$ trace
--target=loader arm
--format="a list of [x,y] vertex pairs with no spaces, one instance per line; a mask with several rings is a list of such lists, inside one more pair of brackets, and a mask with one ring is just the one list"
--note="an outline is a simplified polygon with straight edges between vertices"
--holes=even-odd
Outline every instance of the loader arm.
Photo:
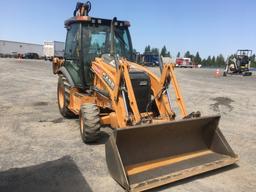
[[124,105],[124,101],[120,93],[121,73],[121,69],[116,70],[114,67],[107,64],[101,59],[100,58],[96,58],[92,63],[92,70],[95,75],[94,80],[94,86],[100,90],[104,90],[108,93],[109,97],[108,99],[104,98],[98,94],[96,92],[97,101],[97,105],[103,108],[108,108],[113,111],[113,112],[108,115],[104,117],[106,119],[103,124],[109,124],[114,128],[126,127],[128,121],[126,111],[123,105]]
[[[163,116],[169,116],[170,120],[174,120],[175,114],[171,106],[172,104],[168,97],[167,93],[169,85],[171,82],[176,97],[176,101],[178,105],[181,112],[182,117],[185,117],[187,114],[185,104],[180,90],[172,64],[164,64],[162,72],[160,78],[159,78],[148,69],[137,64],[133,63],[130,65],[137,69],[145,71],[149,76],[151,81],[152,89],[156,98],[156,103],[158,107],[159,111],[162,115]],[[164,94],[164,90],[165,92],[167,94]]]
[[[126,127],[128,122],[132,120],[133,124],[138,124],[141,120],[140,112],[139,112],[137,104],[132,86],[131,80],[129,74],[129,67],[127,62],[121,61],[117,69],[104,62],[98,57],[93,63],[92,67],[92,71],[94,72],[96,76],[94,80],[95,81],[94,85],[100,90],[106,90],[109,95],[112,108],[116,115],[118,127]],[[127,110],[127,103],[126,99],[123,94],[119,93],[123,91],[127,92],[129,100],[129,104],[132,110],[133,114],[131,118]]]
[[[175,114],[171,107],[170,99],[168,99],[167,88],[171,81],[173,86],[174,92],[176,95],[176,100],[180,109],[182,113],[182,116],[186,116],[186,112],[184,103],[177,82],[174,72],[171,65],[165,65],[161,77],[159,78],[149,70],[146,68],[136,64],[128,61],[125,59],[120,59],[118,69],[106,63],[100,58],[95,58],[97,59],[93,62],[92,69],[96,75],[94,85],[100,89],[106,90],[109,94],[111,101],[112,109],[116,112],[118,121],[118,127],[126,127],[128,121],[132,119],[133,125],[139,124],[141,121],[141,115],[139,111],[137,103],[132,85],[131,80],[129,73],[130,70],[136,70],[145,72],[149,76],[152,87],[151,87],[156,103],[158,110],[160,114],[160,119],[157,121],[167,121],[174,120]],[[124,95],[121,94],[122,90],[126,92],[128,96],[128,101],[125,100]],[[128,103],[131,108],[132,112],[132,117],[127,111],[127,107]],[[113,84],[112,89],[109,82],[106,82],[109,80]],[[106,81],[106,76],[108,80]]]
[[[171,102],[168,98],[167,89],[171,82],[176,97],[176,101],[180,109],[182,117],[188,116],[187,114],[183,98],[180,90],[178,84],[173,68],[173,65],[171,64],[164,65],[162,73],[160,79],[158,78],[151,72],[145,68],[133,63],[129,62],[123,58],[119,64],[120,65],[116,75],[116,88],[114,91],[114,98],[118,98],[119,88],[122,76],[126,84],[128,96],[129,97],[130,105],[134,114],[135,124],[139,123],[141,120],[140,112],[139,112],[137,103],[136,101],[129,74],[129,69],[133,67],[138,70],[145,71],[149,75],[152,85],[152,89],[156,98],[159,111],[162,116],[162,120],[171,120],[175,118],[175,114],[171,106]],[[163,94],[165,90],[166,94]]]
[[171,82],[176,97],[176,101],[179,107],[181,114],[183,117],[187,116],[187,114],[183,98],[180,90],[178,84],[175,73],[174,72],[174,68],[172,64],[165,64],[163,67],[162,73],[160,79],[160,83],[161,87],[166,87],[167,89],[169,85]]
[[119,71],[119,73],[121,72],[124,78],[124,79],[126,86],[129,99],[129,101],[131,108],[133,112],[134,118],[134,124],[138,124],[141,120],[141,118],[137,103],[133,89],[131,81],[129,74],[128,63],[123,60],[120,62],[121,66],[121,71]]
[[[95,86],[108,92],[110,97],[113,110],[116,114],[118,121],[118,127],[125,127],[128,125],[128,121],[132,121],[134,125],[141,123],[141,115],[139,111],[137,103],[132,85],[129,73],[130,70],[136,70],[143,71],[148,74],[151,82],[153,94],[161,117],[158,121],[167,121],[174,120],[175,114],[171,106],[171,102],[169,98],[167,93],[169,85],[171,84],[173,88],[176,98],[177,105],[178,105],[181,112],[182,117],[187,115],[184,102],[171,64],[164,65],[160,79],[154,74],[146,68],[131,62],[129,62],[125,59],[120,59],[118,69],[104,62],[101,58],[98,58],[93,62],[92,69],[96,75],[95,80]],[[126,104],[130,106],[132,111],[132,116],[128,113]],[[129,99],[126,102],[126,98],[122,95],[122,91],[125,91],[127,94]],[[112,89],[110,83],[106,81],[106,76],[112,84]]]

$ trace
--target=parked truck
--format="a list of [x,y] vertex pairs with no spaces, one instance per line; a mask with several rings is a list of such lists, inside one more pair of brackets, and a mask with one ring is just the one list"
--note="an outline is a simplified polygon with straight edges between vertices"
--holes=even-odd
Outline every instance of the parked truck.
[[193,66],[192,61],[191,63],[191,58],[177,58],[176,61],[176,67],[185,68],[192,68]]
[[44,56],[46,60],[50,60],[52,61],[54,57],[63,58],[64,56],[65,45],[64,42],[54,41],[45,41],[44,44],[43,48]]
[[146,53],[142,55],[141,58],[141,63],[146,66],[159,66],[159,58],[160,60],[159,55],[160,54]]

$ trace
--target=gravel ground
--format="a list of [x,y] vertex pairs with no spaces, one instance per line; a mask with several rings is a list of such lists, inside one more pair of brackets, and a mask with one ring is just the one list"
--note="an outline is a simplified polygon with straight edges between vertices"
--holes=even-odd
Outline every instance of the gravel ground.
[[[0,59],[0,139],[1,143],[0,152],[0,191],[94,191],[109,191],[118,192],[123,190],[110,176],[106,167],[104,144],[107,139],[109,130],[105,130],[101,141],[94,145],[86,145],[82,143],[80,137],[78,120],[74,119],[70,120],[63,119],[59,113],[57,105],[56,93],[57,77],[51,73],[51,63],[43,61]],[[177,69],[176,74],[189,112],[199,110],[204,115],[221,114],[220,128],[235,152],[241,157],[237,165],[218,170],[161,187],[150,191],[207,192],[219,191],[228,192],[256,191],[256,111],[256,74],[250,77],[233,76],[215,78],[213,69]],[[157,72],[156,68],[151,69]]]

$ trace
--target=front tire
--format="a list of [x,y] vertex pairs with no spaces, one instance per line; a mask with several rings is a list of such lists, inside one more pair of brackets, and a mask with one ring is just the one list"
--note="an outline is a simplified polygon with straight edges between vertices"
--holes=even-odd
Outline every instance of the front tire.
[[95,104],[87,103],[89,104],[84,104],[81,106],[79,118],[80,120],[80,129],[81,137],[84,143],[89,143],[96,142],[100,137],[100,130],[101,126],[100,121],[100,112],[98,108]]
[[66,78],[66,77],[61,74],[62,75],[59,75],[57,91],[57,95],[58,101],[59,110],[62,116],[66,118],[74,118],[75,116],[75,114],[71,111],[69,110],[68,105],[69,107],[70,97],[70,87],[71,87]]

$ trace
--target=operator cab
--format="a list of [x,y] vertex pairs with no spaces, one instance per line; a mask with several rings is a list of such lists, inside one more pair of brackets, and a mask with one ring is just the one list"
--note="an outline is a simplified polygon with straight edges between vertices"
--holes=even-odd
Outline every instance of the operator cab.
[[125,58],[131,61],[133,57],[133,51],[131,39],[130,34],[128,29],[130,25],[130,23],[126,21],[110,20],[98,18],[91,17],[87,16],[90,9],[90,5],[85,4],[83,10],[78,6],[74,12],[75,16],[65,22],[65,26],[67,29],[67,34],[66,41],[64,58],[66,59],[64,64],[70,75],[76,87],[85,88],[89,87],[92,83],[92,74],[90,70],[92,61],[97,57],[102,57],[102,55],[107,55],[114,54],[111,51],[111,42],[112,33],[111,26],[114,25],[113,40],[114,38],[114,53],[116,56]]
[[249,64],[252,53],[252,51],[250,50],[238,50],[236,54],[237,63],[238,67],[248,68],[247,64],[248,65]]

